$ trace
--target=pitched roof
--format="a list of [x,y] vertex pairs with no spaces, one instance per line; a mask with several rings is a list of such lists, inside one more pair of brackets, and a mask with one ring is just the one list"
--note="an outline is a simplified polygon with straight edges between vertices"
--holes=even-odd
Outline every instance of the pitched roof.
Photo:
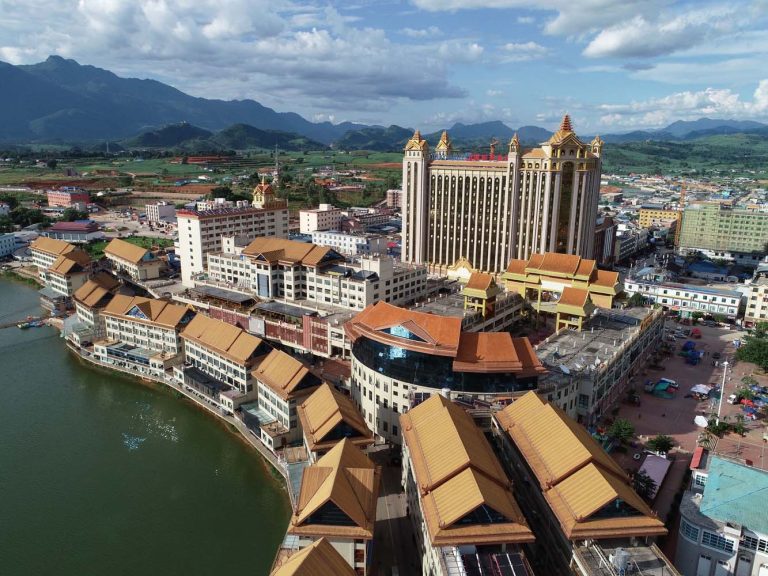
[[[423,511],[432,544],[436,546],[448,545],[532,542],[534,537],[512,495],[509,480],[480,429],[463,409],[440,395],[436,395],[399,417],[414,476],[421,498]],[[481,507],[488,508],[503,516],[504,520],[497,522],[457,523]]]
[[[168,301],[139,297],[135,297],[119,294],[114,296],[110,302],[104,309],[102,314],[128,318],[133,321],[146,322],[176,329],[183,318],[191,309],[187,306],[173,304]],[[138,309],[145,318],[127,315],[134,307]]]
[[512,274],[525,274],[525,270],[528,265],[529,260],[514,259],[509,262],[506,272]]
[[[260,237],[253,240],[248,246],[243,249],[243,254],[255,257],[260,255],[270,262],[284,261],[314,266],[318,264],[329,254],[333,255],[332,249],[324,246],[272,237]],[[339,255],[336,260],[344,259]]]
[[470,276],[466,286],[466,288],[484,291],[489,289],[493,285],[494,281],[493,276],[489,274],[477,272],[473,272]]
[[121,259],[136,264],[140,262],[149,251],[146,249],[141,247],[117,238],[115,238],[105,247],[104,251],[105,255]]
[[287,400],[294,397],[294,394],[307,377],[312,375],[304,364],[281,350],[273,349],[259,364],[251,373],[258,380],[269,387],[283,399]]
[[[508,434],[537,479],[547,501],[558,519],[566,536],[571,539],[592,537],[599,538],[666,534],[663,524],[633,490],[625,473],[585,429],[557,408],[545,402],[534,392],[530,392],[495,414],[496,420]],[[591,516],[618,499],[633,510],[635,515],[613,517]]]
[[463,332],[460,337],[458,351],[453,363],[453,370],[459,372],[514,372],[520,377],[532,376],[545,373],[545,369],[536,355],[527,337],[520,337],[514,338],[507,332],[485,332],[475,333]]
[[324,537],[320,539],[292,555],[281,565],[277,567],[271,572],[270,576],[353,576],[357,574],[350,565]]
[[30,250],[36,250],[53,255],[60,255],[68,253],[75,249],[74,245],[64,241],[46,237],[39,237],[30,244]]
[[592,283],[597,285],[604,286],[612,288],[618,283],[619,279],[619,274],[618,272],[602,270],[596,270],[594,277],[591,280]]
[[[397,307],[382,301],[380,301],[367,307],[346,323],[345,328],[353,341],[362,335],[378,341],[401,346],[405,348],[442,356],[455,356],[458,349],[461,330],[461,318],[435,315]],[[397,327],[414,335],[416,339],[398,336],[383,331]]]
[[181,334],[182,338],[191,340],[215,351],[225,357],[241,364],[246,364],[262,343],[261,339],[248,333],[241,328],[216,319],[211,318],[202,314],[197,314]]
[[558,305],[574,306],[576,307],[583,308],[586,304],[589,297],[589,292],[586,290],[565,286],[558,301]]
[[51,272],[64,275],[76,272],[82,272],[86,270],[90,264],[91,260],[88,254],[81,250],[75,249],[59,256],[48,269],[48,272]]
[[536,266],[533,265],[533,256],[529,262],[529,268],[536,268],[539,272],[544,273],[548,272],[560,274],[571,275],[575,274],[580,264],[581,257],[577,255],[554,253],[553,251],[544,253],[540,263]]
[[360,435],[349,439],[357,445],[368,445],[373,443],[374,439],[373,433],[369,430],[363,417],[349,397],[325,383],[314,392],[301,404],[296,408],[309,449],[313,452],[327,448],[337,443],[336,439],[326,440],[326,436],[342,423],[346,424]]
[[88,307],[94,307],[100,303],[105,296],[110,295],[112,290],[119,284],[117,280],[105,272],[99,272],[89,280],[74,293],[74,299]]
[[589,279],[596,268],[596,261],[591,259],[587,259],[581,258],[577,269],[574,276],[584,277]]
[[[382,471],[348,439],[344,439],[316,462],[304,470],[296,508],[289,525],[288,533],[318,536],[340,536],[367,539],[373,538],[373,532],[376,515],[378,492]],[[349,526],[330,524],[308,524],[309,520],[328,503],[332,503],[348,517],[355,525]]]

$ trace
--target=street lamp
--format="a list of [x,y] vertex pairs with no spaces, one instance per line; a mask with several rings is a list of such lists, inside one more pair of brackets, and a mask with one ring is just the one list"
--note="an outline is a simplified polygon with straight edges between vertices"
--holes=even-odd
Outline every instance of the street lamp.
[[727,360],[722,363],[723,367],[723,379],[721,389],[720,397],[718,405],[717,418],[716,422],[719,426],[720,421],[720,417],[723,399],[725,392],[725,386],[728,364]]

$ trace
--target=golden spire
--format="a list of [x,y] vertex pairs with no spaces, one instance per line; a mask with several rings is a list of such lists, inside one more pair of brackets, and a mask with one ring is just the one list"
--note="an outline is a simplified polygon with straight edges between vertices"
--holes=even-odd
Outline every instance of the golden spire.
[[560,126],[559,131],[566,132],[573,132],[573,131],[570,118],[568,114],[566,113],[563,118]]
[[516,154],[520,149],[520,143],[517,131],[515,132],[512,138],[509,143],[509,150],[510,154]]
[[447,131],[444,130],[436,147],[435,151],[444,157],[451,153],[452,149],[452,145],[449,137]]
[[425,152],[428,150],[428,144],[426,140],[422,138],[419,130],[417,129],[411,139],[406,143],[405,151],[415,150],[419,150]]

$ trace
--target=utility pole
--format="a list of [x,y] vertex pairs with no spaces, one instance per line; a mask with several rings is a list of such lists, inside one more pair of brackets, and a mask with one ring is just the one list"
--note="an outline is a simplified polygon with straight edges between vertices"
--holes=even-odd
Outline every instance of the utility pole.
[[721,413],[723,398],[725,394],[725,389],[727,369],[729,364],[727,360],[722,363],[723,369],[723,377],[720,394],[720,399],[719,399],[717,415],[716,423],[719,425],[720,423]]

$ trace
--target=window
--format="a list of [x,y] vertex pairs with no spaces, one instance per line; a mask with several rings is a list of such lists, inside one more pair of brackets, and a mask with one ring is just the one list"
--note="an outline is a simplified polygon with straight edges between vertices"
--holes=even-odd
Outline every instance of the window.
[[704,531],[702,538],[702,544],[715,549],[733,553],[733,541],[726,538],[715,533]]
[[685,519],[681,518],[681,527],[680,531],[684,537],[695,542],[698,542],[699,534],[699,529],[686,521]]
[[704,488],[706,485],[707,476],[703,474],[694,474],[693,480],[694,486],[702,488]]
[[744,535],[740,547],[745,548],[751,550],[757,550],[759,540],[755,537]]

